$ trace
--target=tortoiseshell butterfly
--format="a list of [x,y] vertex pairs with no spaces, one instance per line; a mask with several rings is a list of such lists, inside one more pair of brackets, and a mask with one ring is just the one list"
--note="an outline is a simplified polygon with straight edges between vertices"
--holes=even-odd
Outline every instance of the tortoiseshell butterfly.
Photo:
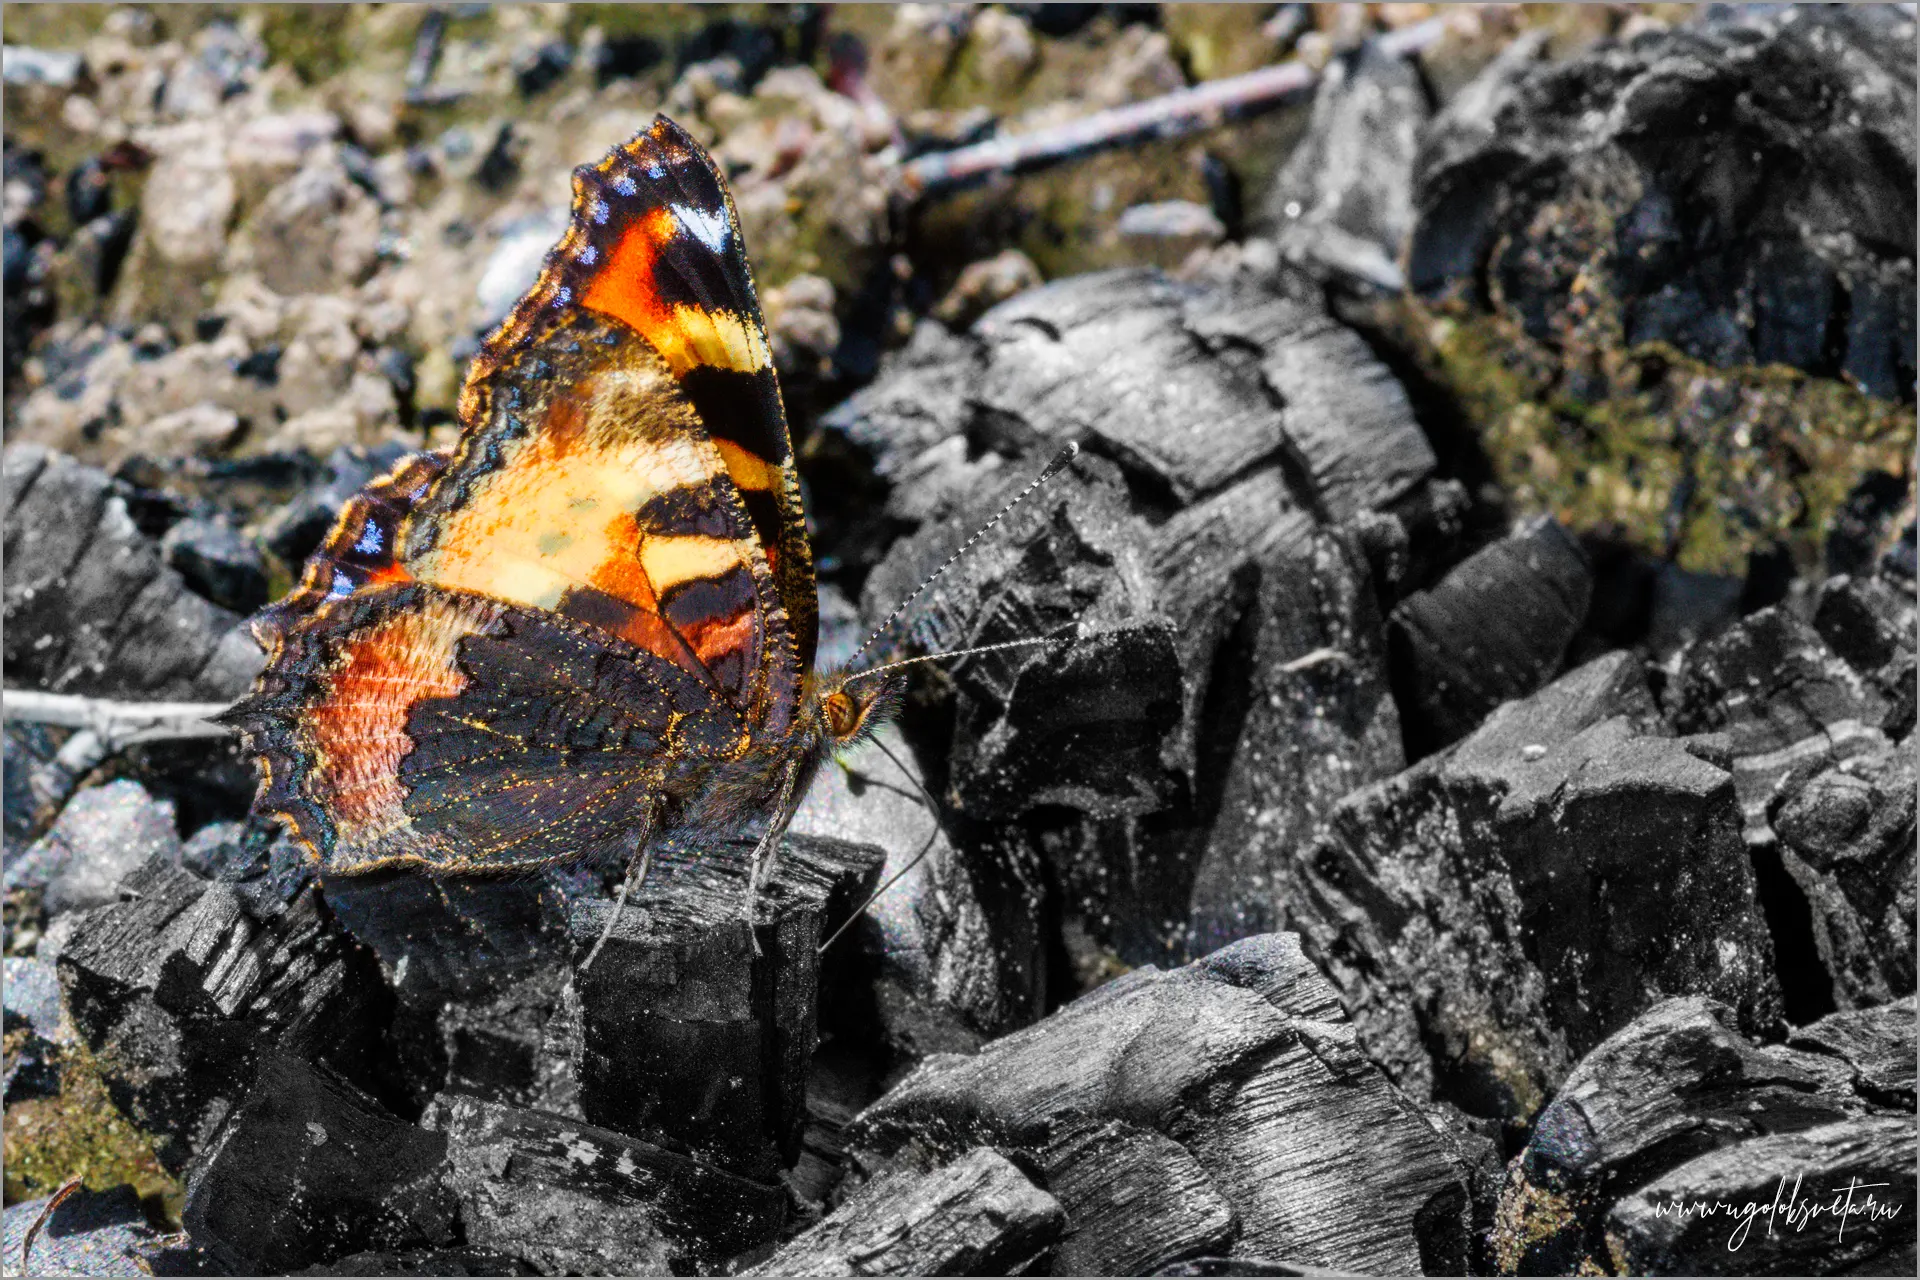
[[262,774],[254,811],[283,817],[331,875],[410,865],[438,873],[514,871],[581,859],[630,862],[662,834],[721,837],[764,814],[771,848],[825,757],[859,738],[888,701],[887,679],[815,670],[817,594],[788,427],[732,200],[710,158],[679,126],[660,116],[646,132],[575,174],[572,222],[535,285],[484,344],[462,390],[458,446],[408,461],[350,502],[293,593],[253,622],[270,661],[251,694],[229,712]]

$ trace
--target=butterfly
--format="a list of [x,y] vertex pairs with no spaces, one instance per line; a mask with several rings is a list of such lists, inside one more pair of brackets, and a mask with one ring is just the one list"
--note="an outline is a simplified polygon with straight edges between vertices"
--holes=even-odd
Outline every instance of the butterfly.
[[814,670],[818,612],[813,564],[787,422],[732,198],[711,158],[665,116],[574,178],[571,222],[534,285],[478,350],[459,398],[460,440],[451,450],[412,457],[349,502],[292,593],[252,621],[268,660],[251,693],[226,713],[260,772],[254,812],[286,822],[326,873],[351,875],[410,865],[437,874],[523,871],[576,860],[630,865],[657,840],[720,841],[765,816],[755,879],[823,761],[867,735],[890,707],[894,689],[884,671]]

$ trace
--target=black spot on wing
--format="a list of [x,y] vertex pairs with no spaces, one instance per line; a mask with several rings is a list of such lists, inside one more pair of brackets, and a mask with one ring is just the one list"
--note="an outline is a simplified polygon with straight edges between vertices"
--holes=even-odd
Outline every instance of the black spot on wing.
[[737,444],[776,466],[787,466],[791,453],[777,379],[771,368],[749,373],[701,365],[688,371],[680,383],[710,434]]
[[742,535],[732,511],[712,482],[700,485],[678,487],[653,494],[633,515],[635,525],[643,535],[667,537],[697,535],[733,540]]
[[676,584],[660,596],[661,613],[679,631],[690,638],[710,625],[724,625],[753,610],[756,599],[756,591],[752,576],[745,568],[733,568],[716,577],[695,578]]

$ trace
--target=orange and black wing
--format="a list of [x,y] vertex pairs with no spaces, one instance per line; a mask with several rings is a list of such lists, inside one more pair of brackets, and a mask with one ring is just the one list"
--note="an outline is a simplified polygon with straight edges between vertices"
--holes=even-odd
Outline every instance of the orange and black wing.
[[663,116],[599,163],[575,170],[573,220],[538,282],[489,339],[473,367],[462,396],[462,418],[470,424],[489,418],[502,388],[524,384],[512,371],[524,352],[581,310],[615,321],[640,338],[659,359],[713,447],[725,480],[748,518],[750,532],[772,575],[792,649],[790,660],[796,678],[812,666],[817,628],[816,587],[797,474],[781,396],[732,198],[711,158],[686,132]]
[[653,812],[696,791],[705,773],[792,732],[814,628],[813,578],[785,423],[731,203],[709,159],[664,118],[600,164],[576,172],[574,222],[533,289],[482,348],[461,398],[462,437],[451,453],[414,459],[352,501],[294,593],[255,622],[270,659],[253,695],[232,711],[264,773],[257,810],[286,815],[332,869],[354,871],[412,861],[446,869],[519,866],[633,850]]

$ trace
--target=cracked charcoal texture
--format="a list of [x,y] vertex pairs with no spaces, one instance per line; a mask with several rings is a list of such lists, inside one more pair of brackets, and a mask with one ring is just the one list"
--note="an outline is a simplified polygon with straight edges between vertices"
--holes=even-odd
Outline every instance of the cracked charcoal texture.
[[[1889,1068],[1912,1048],[1912,999],[1861,1015],[1833,1015],[1780,1045],[1755,1046],[1742,1034],[1732,1010],[1708,998],[1684,997],[1662,1002],[1604,1041],[1576,1066],[1536,1122],[1532,1138],[1508,1170],[1494,1240],[1502,1271],[1561,1275],[1585,1266],[1611,1264],[1621,1222],[1632,1222],[1634,1270],[1714,1272],[1725,1268],[1723,1240],[1693,1235],[1683,1246],[1645,1219],[1645,1205],[1670,1193],[1658,1190],[1703,1161],[1721,1177],[1762,1154],[1755,1145],[1778,1135],[1831,1132],[1851,1142],[1887,1118],[1903,1115],[1911,1127],[1912,1096],[1890,1088]],[[1809,1197],[1823,1195],[1831,1169],[1789,1164],[1755,1164],[1764,1182],[1804,1172]],[[1775,1270],[1781,1258],[1768,1247],[1738,1264],[1748,1275]],[[1667,1254],[1657,1265],[1648,1260],[1656,1246]],[[1721,1224],[1721,1238],[1738,1224]]]
[[[39,1242],[41,1263],[173,1274],[1233,1274],[1911,1272],[1914,1120],[1913,93],[1911,16],[1895,8],[1568,15],[1552,40],[1522,8],[1399,62],[1291,5],[1251,22],[1230,7],[931,8],[709,19],[696,40],[620,34],[600,9],[463,12],[420,104],[387,109],[295,29],[117,10],[89,32],[84,80],[27,87],[17,69],[51,64],[8,13],[6,595],[7,683],[131,699],[232,697],[261,660],[238,618],[299,569],[346,499],[412,449],[449,442],[460,368],[556,225],[514,184],[566,171],[645,99],[690,122],[732,176],[787,396],[822,585],[822,658],[841,658],[1071,440],[1080,457],[979,541],[860,660],[1067,634],[1076,641],[910,668],[900,719],[817,780],[750,925],[742,916],[746,840],[660,860],[584,973],[611,911],[610,867],[504,878],[316,878],[298,843],[244,817],[251,776],[215,744],[140,747],[78,773],[57,761],[66,731],[7,725],[7,1132],[72,1100],[82,1062],[185,1196],[186,1237],[157,1235],[130,1189],[75,1198]],[[1329,58],[1311,105],[988,189],[995,211],[946,245],[929,210],[875,206],[885,146],[1025,130],[1059,105],[1063,40],[1081,105],[1115,106],[1292,52]],[[1818,1189],[1892,1178],[1902,1218],[1771,1234],[1728,1254],[1725,1225],[1661,1216],[1671,1196],[1771,1199],[1787,1167]],[[1228,240],[1194,251],[1049,243],[1074,214],[1032,203],[1038,190],[1104,224],[1164,200],[1226,223]],[[326,27],[402,49],[443,17],[360,6]],[[67,153],[87,109],[156,154]],[[288,73],[322,106],[249,118]],[[1255,149],[1249,239],[1232,189]],[[36,1201],[8,1206],[10,1250]]]
[[[1235,1252],[1301,1258],[1336,1270],[1411,1270],[1463,1256],[1465,1192],[1450,1144],[1361,1055],[1337,997],[1288,935],[1263,935],[1174,971],[1139,970],[1082,998],[1034,1026],[993,1042],[973,1056],[930,1058],[854,1122],[848,1144],[863,1167],[878,1169],[957,1153],[982,1142],[1023,1151],[1059,1176],[1050,1186],[1065,1210],[1077,1258],[1143,1256],[1165,1264],[1196,1242],[1231,1244]],[[1072,1172],[1091,1127],[1107,1124],[1109,1136],[1172,1142],[1188,1156],[1145,1185],[1170,1203],[1147,1221],[1112,1212],[1113,1183]],[[1341,1159],[1326,1138],[1366,1132],[1366,1148]]]
[[31,445],[8,445],[5,454],[5,555],[10,568],[5,589],[6,665],[9,677],[41,688],[135,698],[224,700],[245,691],[262,657],[233,614],[193,592],[135,525],[107,476],[64,455]]

